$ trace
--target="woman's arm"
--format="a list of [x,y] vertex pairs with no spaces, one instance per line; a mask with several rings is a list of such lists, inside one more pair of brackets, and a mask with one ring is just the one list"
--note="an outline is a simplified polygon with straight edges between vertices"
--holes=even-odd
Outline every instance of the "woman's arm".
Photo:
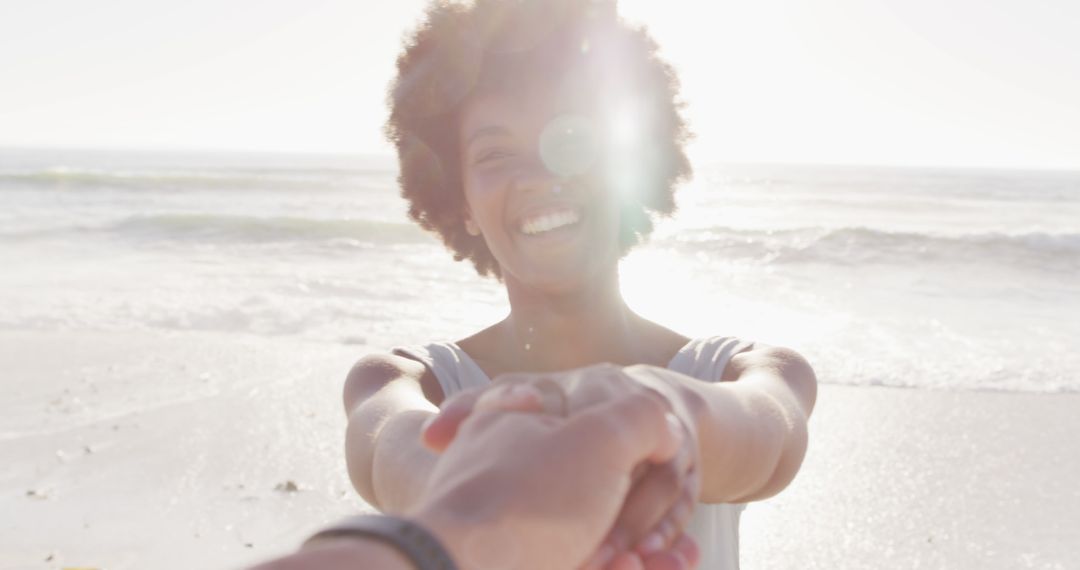
[[345,383],[344,401],[348,422],[346,434],[346,460],[351,481],[358,492],[370,504],[386,513],[401,513],[413,506],[425,489],[428,474],[433,470],[437,456],[422,446],[419,435],[424,422],[438,412],[438,408],[425,397],[422,382],[426,369],[420,362],[392,355],[376,354],[364,357],[352,368]]
[[813,370],[804,358],[792,349],[755,345],[755,349],[732,356],[724,373],[725,382],[709,383],[666,369],[646,366],[628,367],[627,372],[633,375],[635,370],[642,370],[661,379],[673,387],[696,418],[702,467],[702,488],[700,500],[704,502],[746,502],[768,498],[782,491],[798,472],[807,448],[807,424],[816,400],[817,381]]

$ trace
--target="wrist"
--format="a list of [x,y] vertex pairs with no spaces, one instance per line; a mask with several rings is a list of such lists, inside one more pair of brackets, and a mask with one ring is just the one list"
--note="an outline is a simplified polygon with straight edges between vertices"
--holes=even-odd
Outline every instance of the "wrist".
[[673,413],[683,422],[686,427],[699,431],[702,421],[707,415],[707,402],[701,393],[690,383],[684,380],[697,381],[676,372],[663,368],[647,365],[635,365],[626,368],[626,372],[639,382],[664,396],[671,406]]
[[521,546],[511,532],[505,528],[504,521],[497,512],[483,509],[473,501],[458,500],[454,497],[444,497],[420,506],[407,515],[408,519],[421,526],[437,538],[459,567],[479,570],[520,568],[522,562],[520,554]]
[[301,562],[295,568],[361,568],[365,567],[390,569],[415,570],[415,564],[395,547],[380,539],[361,536],[337,536],[314,539],[304,544],[301,550],[302,555]]
[[418,497],[422,496],[427,484],[427,479],[439,457],[421,445],[418,435],[424,424],[431,416],[431,412],[414,410],[398,413],[383,425],[374,438],[371,465],[371,486],[378,510],[386,514],[398,515],[410,511]]
[[[347,518],[319,531],[305,542],[302,547],[308,559],[314,559],[320,556],[341,562],[354,561],[361,557],[368,557],[379,562],[367,561],[362,567],[394,568],[425,570],[454,570],[457,566],[451,554],[443,545],[442,540],[421,523],[399,517],[365,514]],[[331,568],[343,568],[342,564],[336,562]]]

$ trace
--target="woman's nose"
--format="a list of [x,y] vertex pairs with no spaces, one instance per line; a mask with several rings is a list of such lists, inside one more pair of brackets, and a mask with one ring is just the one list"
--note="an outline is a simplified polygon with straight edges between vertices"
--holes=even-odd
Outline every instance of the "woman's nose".
[[561,184],[561,178],[557,176],[546,167],[538,156],[519,169],[515,178],[515,190],[519,192],[532,193],[545,193],[554,192]]

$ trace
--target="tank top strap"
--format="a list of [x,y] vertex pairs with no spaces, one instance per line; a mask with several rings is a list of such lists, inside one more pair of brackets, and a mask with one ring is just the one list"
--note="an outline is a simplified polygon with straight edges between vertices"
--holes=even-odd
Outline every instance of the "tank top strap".
[[[747,507],[741,503],[718,503],[714,504],[698,504],[686,531],[698,542],[700,555],[699,568],[713,570],[739,570],[739,525],[742,511]],[[733,337],[716,336],[694,339],[681,349],[671,361],[668,368],[706,382],[719,382],[731,357],[753,347],[753,342]]]
[[681,349],[672,359],[668,368],[674,371],[708,382],[720,382],[730,357],[753,347],[753,342],[734,337],[713,336],[696,339],[691,341]]
[[432,371],[439,383],[446,398],[466,389],[484,386],[490,382],[483,370],[462,349],[452,342],[442,341],[424,345],[414,345],[393,347],[391,353],[418,361]]

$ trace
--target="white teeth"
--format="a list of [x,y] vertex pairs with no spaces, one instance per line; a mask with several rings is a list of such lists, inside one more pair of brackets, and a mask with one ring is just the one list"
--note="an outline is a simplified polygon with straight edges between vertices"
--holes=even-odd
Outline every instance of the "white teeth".
[[576,223],[581,219],[577,212],[568,210],[565,211],[533,217],[525,220],[521,225],[521,231],[527,235],[531,235],[552,230],[557,228]]

